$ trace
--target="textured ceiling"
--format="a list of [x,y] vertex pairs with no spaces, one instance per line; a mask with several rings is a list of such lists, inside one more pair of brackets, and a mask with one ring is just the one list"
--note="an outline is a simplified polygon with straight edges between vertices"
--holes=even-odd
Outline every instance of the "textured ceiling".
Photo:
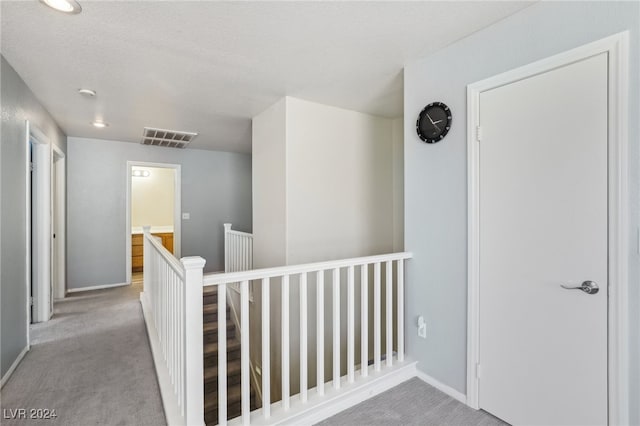
[[[200,136],[191,144],[191,148],[246,152],[251,151],[251,118],[285,95],[383,116],[394,117],[402,114],[403,66],[520,10],[531,3],[512,2],[236,2],[138,1],[134,2],[82,1],[83,11],[80,15],[64,15],[34,1],[1,1],[1,51],[69,136],[89,137],[139,142],[144,126],[199,132]],[[80,87],[95,89],[99,96],[87,100],[76,93]],[[97,117],[111,123],[107,129],[95,129],[89,123]]]

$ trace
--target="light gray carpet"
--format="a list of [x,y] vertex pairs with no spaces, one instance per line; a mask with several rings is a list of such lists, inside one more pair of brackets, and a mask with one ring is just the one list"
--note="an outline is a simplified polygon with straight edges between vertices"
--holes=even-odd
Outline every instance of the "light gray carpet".
[[375,397],[365,401],[319,423],[323,426],[337,426],[341,425],[358,426],[390,425],[451,426],[502,426],[507,424],[485,412],[474,410],[441,392],[417,378],[413,378]]
[[30,425],[34,424],[83,426],[92,425],[166,425],[160,394],[139,300],[140,285],[79,293],[55,304],[54,318],[46,323],[33,325],[31,332],[31,349],[2,390],[0,405],[2,409],[31,408],[56,409],[56,420],[13,420],[1,418],[2,425]]

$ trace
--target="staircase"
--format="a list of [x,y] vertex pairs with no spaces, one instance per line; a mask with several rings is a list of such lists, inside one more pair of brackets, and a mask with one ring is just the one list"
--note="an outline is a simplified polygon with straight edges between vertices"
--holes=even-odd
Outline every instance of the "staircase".
[[[217,286],[208,286],[203,288],[203,335],[204,357],[204,399],[205,421],[207,425],[213,425],[218,423],[218,368],[217,364],[218,354],[218,303]],[[240,343],[236,334],[236,327],[230,319],[230,308],[228,303],[226,312],[227,360],[227,418],[231,419],[241,415],[241,358]],[[251,410],[256,408],[255,390],[251,387]]]

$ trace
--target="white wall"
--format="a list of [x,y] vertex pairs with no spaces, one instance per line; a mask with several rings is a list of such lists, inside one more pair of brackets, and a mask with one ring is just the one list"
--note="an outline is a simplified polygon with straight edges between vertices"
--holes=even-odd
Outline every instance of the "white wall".
[[131,224],[132,228],[145,226],[162,227],[173,227],[174,217],[175,169],[166,168],[144,167],[133,167],[133,170],[149,171],[149,176],[145,177],[140,177],[132,176],[131,183]]
[[283,99],[253,119],[253,201],[254,263],[258,267],[303,263],[390,252],[394,246],[394,239],[401,241],[402,227],[402,169],[394,171],[394,166],[402,168],[401,147],[402,128],[393,120],[288,97]]
[[[286,103],[284,98],[252,119],[252,180],[253,232],[254,238],[253,247],[254,251],[253,256],[254,268],[285,265],[287,249],[286,239]],[[255,284],[254,301],[250,307],[250,350],[253,365],[261,365],[261,308],[262,294],[260,286]],[[281,338],[280,329],[280,291],[279,280],[272,280],[270,299],[271,319],[271,345],[276,348],[280,347]],[[272,398],[277,398],[280,394],[280,381],[272,374]],[[280,364],[281,360],[279,350],[272,353],[272,365]],[[231,292],[233,305],[239,307],[238,297]]]
[[[303,263],[392,252],[394,247],[394,212],[402,212],[402,207],[393,204],[402,198],[394,196],[394,158],[393,120],[288,97],[256,117],[253,122],[254,230],[254,258],[256,263],[263,266]],[[274,282],[271,287],[272,378],[280,378],[280,283]],[[309,373],[309,387],[316,386],[315,345],[315,277],[309,277]],[[296,276],[291,278],[290,341],[291,348],[299,347],[299,295]],[[325,315],[325,378],[331,377],[331,327],[333,314],[328,303]],[[291,394],[298,392],[298,371],[299,355],[296,349],[291,350]],[[325,300],[331,300],[331,285],[326,285]],[[274,397],[280,393],[279,382],[274,379]],[[260,364],[259,354],[252,351],[253,364]],[[259,305],[252,306],[252,314],[258,319]],[[260,240],[262,236],[277,244],[273,247]],[[342,321],[343,334],[346,334],[346,321]],[[281,263],[272,263],[281,258]],[[346,290],[342,297],[346,301]]]
[[392,120],[288,97],[286,120],[287,128],[287,177],[286,181],[287,195],[287,264],[294,264],[353,257],[391,252],[393,248],[393,201]]
[[[419,361],[419,369],[452,388],[464,393],[466,385],[467,242],[466,123],[466,85],[625,30],[630,30],[629,149],[630,226],[629,269],[630,357],[630,398],[633,424],[640,424],[640,257],[637,250],[640,213],[640,121],[639,100],[640,4],[636,2],[539,2],[424,59],[408,65],[405,70],[405,245],[414,255],[407,268],[407,324],[412,325],[420,313],[427,319],[427,340],[417,338],[415,328],[407,330],[408,354]],[[422,143],[415,134],[415,120],[424,105],[433,101],[444,101],[453,111],[453,125],[447,137],[441,143],[430,145]]]
[[283,99],[253,119],[252,124],[252,194],[253,216],[254,250],[254,268],[286,265],[286,165],[286,103]]
[[[293,98],[287,98],[286,126],[287,130],[287,265],[387,253],[393,252],[393,200],[393,145],[392,120]],[[314,289],[315,277],[309,277],[309,342],[308,353],[312,355],[308,363],[309,372],[316,372],[315,294]],[[325,360],[331,360],[332,348],[331,342],[333,318],[335,314],[328,302],[325,311]],[[296,277],[291,281],[291,318],[299,318],[299,294]],[[299,354],[294,350],[291,356],[292,393],[299,389],[298,376]],[[290,337],[292,348],[299,345],[299,321],[292,321]],[[325,362],[325,378],[330,379],[332,372],[331,362]],[[332,296],[331,287],[325,284],[325,301],[330,301]],[[355,329],[360,330],[360,311],[356,309]],[[340,328],[344,340],[347,332],[347,322],[343,320]],[[347,300],[346,286],[342,286],[341,300]],[[342,304],[341,318],[346,318],[346,304]],[[346,355],[346,339],[341,348],[343,359]],[[360,339],[356,339],[355,352],[360,352]],[[310,386],[315,386],[316,380],[313,374],[309,381]],[[360,299],[359,287],[355,295],[356,300]],[[346,283],[346,275],[340,281]],[[324,282],[330,283],[328,275]],[[369,354],[374,350],[372,343]]]
[[399,252],[404,250],[404,126],[403,117],[393,119],[392,125],[393,155],[393,252]]

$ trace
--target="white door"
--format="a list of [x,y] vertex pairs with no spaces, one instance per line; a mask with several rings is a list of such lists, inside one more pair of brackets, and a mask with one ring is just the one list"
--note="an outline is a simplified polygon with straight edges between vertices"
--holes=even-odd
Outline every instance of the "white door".
[[51,150],[48,143],[42,143],[33,139],[32,148],[33,170],[31,176],[31,194],[32,200],[31,209],[31,287],[33,300],[32,317],[32,322],[44,322],[49,320],[52,312],[51,295],[51,191]]
[[[547,425],[607,425],[607,266],[608,247],[607,220],[607,54],[603,53],[563,67],[484,92],[480,93],[480,123],[482,130],[479,167],[480,281],[479,406],[483,409],[512,424]],[[561,285],[575,287],[589,281],[597,283],[599,293],[565,289]]]

